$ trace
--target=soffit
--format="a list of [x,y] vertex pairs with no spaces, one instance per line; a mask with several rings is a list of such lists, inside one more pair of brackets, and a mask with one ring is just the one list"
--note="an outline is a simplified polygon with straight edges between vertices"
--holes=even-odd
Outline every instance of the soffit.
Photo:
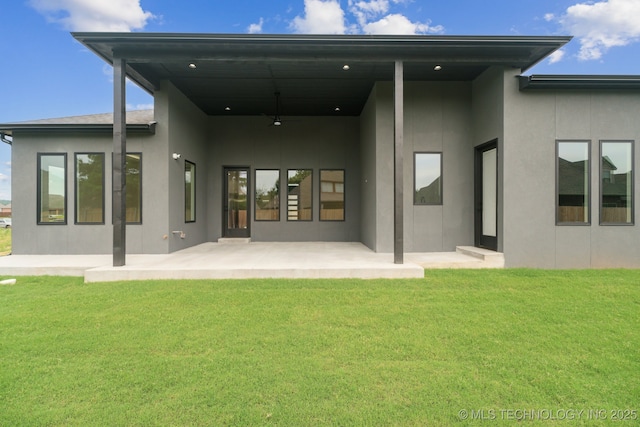
[[[285,115],[359,115],[375,82],[393,80],[394,60],[404,61],[404,81],[471,81],[490,66],[514,67],[522,71],[530,67],[569,41],[570,37],[371,36],[243,35],[135,33],[74,33],[74,37],[109,63],[117,56],[126,59],[130,78],[153,94],[163,80],[169,80],[208,115],[243,115],[276,114],[275,92],[281,93],[280,114]],[[441,65],[442,71],[434,71],[434,65]],[[188,67],[190,63],[196,64],[195,70]],[[349,65],[349,71],[342,70],[345,64]],[[340,106],[340,112],[333,111],[336,106]],[[224,111],[228,105],[232,111]]]

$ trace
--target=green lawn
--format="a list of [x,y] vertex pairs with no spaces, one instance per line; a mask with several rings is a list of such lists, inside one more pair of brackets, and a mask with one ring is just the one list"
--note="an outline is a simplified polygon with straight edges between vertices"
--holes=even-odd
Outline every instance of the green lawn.
[[3,229],[0,229],[0,256],[7,255],[11,252],[11,228],[7,228]]
[[20,277],[14,286],[0,286],[0,425],[94,426],[105,425],[225,425],[348,426],[514,425],[524,416],[524,425],[610,425],[613,417],[634,418],[614,425],[637,425],[640,407],[640,271],[566,271],[496,270],[488,271],[428,271],[424,280],[285,280],[157,281],[83,284],[81,278]]

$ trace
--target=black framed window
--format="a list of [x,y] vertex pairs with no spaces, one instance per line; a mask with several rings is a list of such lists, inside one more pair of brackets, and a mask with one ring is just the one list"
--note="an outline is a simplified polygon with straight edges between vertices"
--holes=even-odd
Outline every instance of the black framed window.
[[345,170],[320,170],[320,221],[344,221],[345,217]]
[[37,224],[67,224],[67,178],[66,167],[67,153],[38,153],[37,164],[38,162],[38,175]]
[[125,160],[126,199],[126,223],[134,224],[138,224],[142,223],[142,153],[127,153]]
[[185,161],[185,173],[184,177],[185,191],[185,222],[195,222],[196,218],[196,164],[189,161]]
[[289,169],[287,173],[287,220],[292,221],[312,221],[312,184],[313,174],[311,169]]
[[255,221],[280,221],[280,170],[270,169],[255,170]]
[[569,141],[557,140],[556,146],[556,225],[590,225],[590,196],[591,192],[590,141]]
[[75,224],[103,224],[105,216],[104,213],[105,196],[104,187],[105,165],[105,157],[104,153],[75,153]]
[[633,211],[634,199],[633,175],[634,171],[634,152],[633,141],[600,141],[600,224],[623,225],[632,225],[634,221],[634,215]]
[[442,190],[442,153],[436,152],[416,152],[414,155],[414,205],[442,205],[443,201]]

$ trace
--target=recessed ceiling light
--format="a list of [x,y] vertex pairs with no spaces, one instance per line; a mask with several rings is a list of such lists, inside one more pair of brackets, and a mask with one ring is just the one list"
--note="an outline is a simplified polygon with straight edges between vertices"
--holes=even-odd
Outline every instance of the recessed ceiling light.
[[351,67],[347,64],[346,64],[342,66],[343,70],[348,71],[350,68]]
[[436,65],[435,67],[434,65],[434,70],[436,71],[440,71],[442,68],[442,66],[440,65]]
[[231,107],[230,106],[226,106],[225,109],[225,111],[231,111]]
[[188,66],[190,69],[196,69],[197,67],[198,66],[194,63],[189,63]]
[[335,112],[340,112],[341,110],[342,109],[338,106],[337,105],[334,109]]

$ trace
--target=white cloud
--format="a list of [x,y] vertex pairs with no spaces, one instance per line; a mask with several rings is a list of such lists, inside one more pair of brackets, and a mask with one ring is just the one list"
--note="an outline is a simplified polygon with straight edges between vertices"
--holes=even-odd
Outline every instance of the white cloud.
[[389,4],[388,0],[372,0],[368,1],[360,1],[351,3],[351,8],[360,11],[365,14],[371,15],[375,15],[387,13],[389,9]]
[[368,23],[363,26],[363,31],[367,34],[385,34],[406,35],[434,33],[442,33],[445,29],[441,26],[432,26],[428,23],[413,22],[403,15],[397,14],[390,14],[377,21]]
[[608,1],[579,3],[569,7],[564,15],[557,20],[563,28],[578,39],[580,43],[580,49],[577,57],[582,60],[592,60],[599,59],[612,47],[623,46],[640,41],[640,0],[609,0]]
[[429,23],[413,22],[404,15],[396,13],[389,13],[393,5],[408,3],[412,0],[349,0],[347,11],[355,18],[356,24],[347,25],[346,12],[337,0],[304,0],[305,8],[304,16],[296,16],[290,25],[291,29],[297,33],[316,34],[343,34],[348,33],[383,34],[397,34],[401,35],[435,33],[442,33],[445,29],[440,25],[433,26]]
[[404,15],[396,13],[389,13],[393,5],[408,3],[412,0],[369,0],[349,0],[349,11],[356,19],[358,23],[358,27],[355,32],[362,32],[368,34],[388,34],[405,35],[435,33],[442,33],[445,29],[441,26],[431,26],[429,22],[424,23],[412,21]]
[[553,21],[555,19],[555,15],[552,13],[548,13],[544,15],[544,17],[545,21],[550,22],[548,21]]
[[261,17],[258,23],[256,23],[250,24],[248,28],[247,27],[247,32],[250,34],[254,34],[261,33],[264,21],[265,20]]
[[548,58],[548,62],[549,64],[553,64],[561,61],[565,55],[565,51],[561,49],[553,52]]
[[304,17],[296,16],[292,22],[291,27],[296,33],[313,34],[344,34],[346,31],[344,12],[337,0],[305,0],[305,13]]
[[383,14],[387,13],[389,9],[389,4],[388,0],[353,1],[349,0],[349,11],[355,16],[359,26],[364,27],[369,21],[378,17]]
[[30,5],[40,13],[44,15],[49,21],[62,24],[67,29],[73,31],[103,31],[126,32],[143,29],[149,19],[155,18],[153,14],[142,9],[140,5],[140,0],[30,0]]
[[126,104],[126,110],[129,111],[149,110],[153,110],[154,108],[154,104]]

